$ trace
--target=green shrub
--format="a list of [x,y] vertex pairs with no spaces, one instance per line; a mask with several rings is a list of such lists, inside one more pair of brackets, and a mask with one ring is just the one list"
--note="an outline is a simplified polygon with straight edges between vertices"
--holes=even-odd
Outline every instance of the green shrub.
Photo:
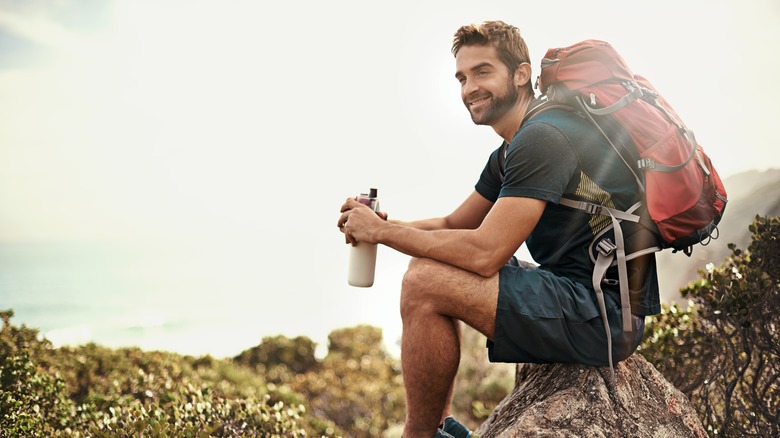
[[733,254],[720,266],[708,265],[701,278],[682,291],[683,296],[691,300],[691,307],[684,311],[677,306],[666,307],[661,315],[652,318],[646,327],[645,340],[638,350],[673,384],[688,396],[711,435],[728,436],[780,436],[780,311],[780,217],[757,217],[751,226],[752,240],[747,252],[730,245]]
[[292,388],[306,396],[308,406],[317,417],[330,419],[350,437],[378,437],[394,425],[402,423],[404,418],[405,404],[399,361],[389,356],[383,346],[381,329],[364,325],[333,331],[329,336],[329,352],[316,372],[312,371],[296,377]]
[[61,379],[54,377],[39,369],[25,351],[17,354],[0,358],[0,436],[15,437],[45,437],[66,426],[71,416],[72,402],[68,399],[64,389],[64,383]]
[[233,437],[237,436],[287,437],[319,435],[319,428],[327,428],[320,419],[311,417],[302,404],[303,397],[286,385],[270,385],[253,370],[229,360],[219,360],[208,357],[196,358],[164,352],[145,352],[136,348],[110,349],[93,344],[55,349],[45,340],[38,340],[38,330],[15,326],[10,323],[13,311],[2,311],[3,326],[0,332],[0,437],[94,436],[99,437],[134,436],[157,437]]
[[244,351],[233,359],[237,362],[252,367],[261,366],[267,368],[282,365],[297,374],[307,372],[316,368],[318,363],[315,357],[316,344],[307,337],[288,338],[282,335],[273,337],[264,337],[260,345]]
[[107,412],[92,412],[86,415],[91,417],[85,431],[90,435],[100,437],[131,436],[173,437],[233,437],[237,436],[254,437],[281,437],[304,436],[307,432],[298,424],[305,411],[304,406],[287,407],[281,401],[272,406],[267,403],[269,396],[262,401],[241,399],[226,399],[214,396],[210,391],[187,387],[179,390],[180,398],[164,404],[146,403],[137,400],[115,407],[110,407]]

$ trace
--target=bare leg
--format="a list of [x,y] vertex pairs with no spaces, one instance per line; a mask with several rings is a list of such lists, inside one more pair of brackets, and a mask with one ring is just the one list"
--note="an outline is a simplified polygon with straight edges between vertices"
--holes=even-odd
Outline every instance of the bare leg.
[[419,436],[428,438],[434,435],[444,412],[446,402],[451,391],[458,365],[460,348],[457,335],[453,328],[452,320],[448,317],[429,313],[424,316],[419,311],[418,316],[409,315],[404,319],[402,343],[402,367],[407,399],[407,421],[404,436],[411,438]]
[[407,401],[407,414],[404,438],[432,437],[436,432],[438,424],[449,411],[453,385],[460,358],[460,331],[456,321],[462,320],[492,339],[494,327],[498,290],[497,276],[486,278],[429,259],[413,259],[404,278],[401,297],[401,312],[403,323],[402,346],[402,370]]
[[[440,425],[444,423],[445,418],[451,415],[451,406],[453,398],[454,384],[454,379],[451,385],[446,399],[444,411],[439,422]],[[458,345],[461,346],[462,332],[461,322],[458,320],[453,318],[452,321],[456,331],[458,335]]]

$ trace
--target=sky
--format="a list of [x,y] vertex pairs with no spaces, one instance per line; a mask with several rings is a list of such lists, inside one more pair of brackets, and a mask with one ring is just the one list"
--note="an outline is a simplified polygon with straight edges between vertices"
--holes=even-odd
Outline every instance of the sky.
[[153,252],[182,250],[241,263],[212,273],[214,284],[236,285],[267,300],[253,301],[280,332],[297,336],[365,322],[384,327],[386,338],[399,335],[398,290],[408,257],[380,247],[374,288],[356,289],[346,284],[348,250],[336,226],[341,203],[348,197],[378,187],[381,209],[401,220],[447,215],[472,191],[486,158],[501,141],[489,127],[473,125],[460,99],[450,47],[453,32],[462,25],[496,18],[518,26],[530,46],[535,78],[546,48],[565,46],[588,38],[612,42],[634,70],[650,80],[694,132],[723,177],[754,169],[780,168],[779,88],[771,85],[780,74],[780,4],[772,0],[717,1],[472,1],[318,2],[134,0],[0,1],[0,242],[94,241],[125,242]]

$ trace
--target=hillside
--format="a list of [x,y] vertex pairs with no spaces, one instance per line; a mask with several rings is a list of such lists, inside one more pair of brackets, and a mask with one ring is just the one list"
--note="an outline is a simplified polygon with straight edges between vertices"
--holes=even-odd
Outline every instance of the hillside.
[[780,215],[780,169],[772,169],[764,171],[750,171],[734,175],[724,180],[729,200],[724,216],[719,225],[720,237],[706,246],[696,246],[690,258],[678,253],[674,254],[669,249],[657,255],[662,302],[681,302],[679,290],[698,277],[697,271],[704,268],[707,263],[711,262],[718,266],[730,253],[728,243],[734,243],[740,248],[746,248],[750,242],[748,227],[757,214],[776,216]]

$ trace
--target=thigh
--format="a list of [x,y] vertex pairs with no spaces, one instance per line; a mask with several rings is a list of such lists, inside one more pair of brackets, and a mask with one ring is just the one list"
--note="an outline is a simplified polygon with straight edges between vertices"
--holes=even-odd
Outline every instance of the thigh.
[[430,307],[437,313],[460,320],[492,339],[495,327],[495,320],[498,297],[498,274],[491,277],[484,277],[459,268],[430,259],[413,259],[404,280],[404,287],[402,293],[402,301],[421,302]]

